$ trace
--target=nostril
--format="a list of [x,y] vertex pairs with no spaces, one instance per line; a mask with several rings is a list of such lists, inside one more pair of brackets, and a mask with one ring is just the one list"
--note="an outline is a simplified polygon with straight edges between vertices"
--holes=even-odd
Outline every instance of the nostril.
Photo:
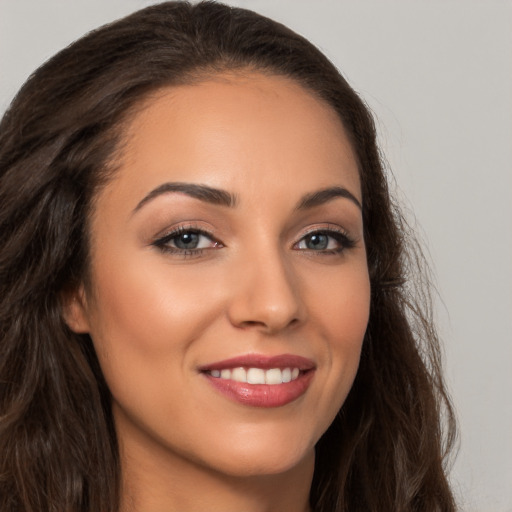
[[256,321],[248,320],[241,323],[242,328],[243,327],[256,327],[263,326],[267,325],[265,323],[261,321]]
[[271,321],[267,322],[263,321],[247,320],[239,323],[238,326],[243,329],[261,329],[270,332],[282,330],[283,328],[287,328],[292,327],[299,323],[299,318],[294,318],[287,322],[279,322],[279,323]]

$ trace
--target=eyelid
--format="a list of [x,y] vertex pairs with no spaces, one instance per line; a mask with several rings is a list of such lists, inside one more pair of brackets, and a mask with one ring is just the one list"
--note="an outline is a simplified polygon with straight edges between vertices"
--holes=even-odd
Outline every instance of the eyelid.
[[327,223],[323,225],[317,225],[309,227],[306,231],[302,233],[300,237],[293,245],[294,248],[307,237],[316,234],[324,234],[337,240],[341,247],[334,249],[317,250],[309,249],[295,249],[298,250],[321,254],[329,254],[340,253],[355,246],[357,242],[357,240],[351,236],[347,230],[336,224]]
[[[150,244],[165,253],[173,254],[177,256],[187,257],[200,256],[206,251],[225,247],[223,243],[209,230],[202,227],[196,223],[186,223],[169,228],[162,234],[156,236]],[[327,223],[308,227],[293,244],[292,249],[299,251],[321,255],[340,254],[356,245],[357,240],[352,237],[347,230],[337,224]],[[186,248],[173,247],[170,242],[181,234],[191,232],[199,234],[209,239],[213,244],[212,246],[186,249]],[[322,249],[301,248],[296,247],[308,237],[315,234],[323,234],[335,240],[338,245],[336,248]]]
[[[155,238],[150,244],[163,252],[177,255],[178,256],[200,256],[203,252],[224,247],[223,243],[209,231],[195,224],[189,223],[191,224],[182,224],[166,230],[164,234],[158,235]],[[209,238],[215,245],[211,247],[203,248],[182,249],[168,245],[171,240],[183,233],[187,233],[188,232],[193,232]]]

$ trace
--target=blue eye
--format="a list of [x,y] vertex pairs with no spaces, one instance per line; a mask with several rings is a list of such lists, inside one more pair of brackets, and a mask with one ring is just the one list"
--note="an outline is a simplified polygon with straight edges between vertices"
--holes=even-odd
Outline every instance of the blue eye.
[[295,248],[299,250],[305,250],[331,254],[339,253],[346,249],[350,248],[354,246],[354,241],[350,239],[346,233],[335,230],[319,230],[307,234],[296,244]]
[[306,248],[312,250],[325,250],[329,248],[330,237],[326,234],[322,233],[316,233],[306,237],[304,240]]
[[155,241],[153,245],[163,251],[185,255],[200,254],[205,249],[220,247],[222,245],[217,241],[208,233],[200,229],[180,227]]
[[202,238],[206,238],[199,233],[195,232],[185,232],[175,236],[171,239],[176,247],[180,249],[197,249],[200,244]]

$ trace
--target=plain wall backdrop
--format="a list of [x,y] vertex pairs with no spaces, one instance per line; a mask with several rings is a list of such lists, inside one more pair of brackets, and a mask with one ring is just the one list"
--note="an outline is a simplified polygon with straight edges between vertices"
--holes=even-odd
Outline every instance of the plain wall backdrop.
[[[440,329],[445,344],[447,377],[458,414],[461,446],[451,477],[462,510],[469,512],[512,512],[512,108],[512,1],[500,0],[232,0],[227,3],[252,9],[285,23],[314,42],[331,58],[376,114],[382,146],[398,184],[397,194],[414,213],[431,255],[441,298],[437,305]],[[14,94],[31,72],[59,49],[93,28],[155,2],[140,0],[0,0],[0,113],[6,109]]]

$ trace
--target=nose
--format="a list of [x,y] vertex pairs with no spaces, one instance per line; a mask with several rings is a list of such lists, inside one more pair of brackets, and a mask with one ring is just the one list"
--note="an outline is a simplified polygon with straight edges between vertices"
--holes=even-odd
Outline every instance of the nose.
[[234,326],[245,329],[249,328],[259,330],[267,334],[274,334],[304,321],[306,316],[306,308],[300,293],[300,280],[290,264],[279,250],[270,248],[247,256],[241,260],[232,274],[234,291],[228,309],[229,320]]

